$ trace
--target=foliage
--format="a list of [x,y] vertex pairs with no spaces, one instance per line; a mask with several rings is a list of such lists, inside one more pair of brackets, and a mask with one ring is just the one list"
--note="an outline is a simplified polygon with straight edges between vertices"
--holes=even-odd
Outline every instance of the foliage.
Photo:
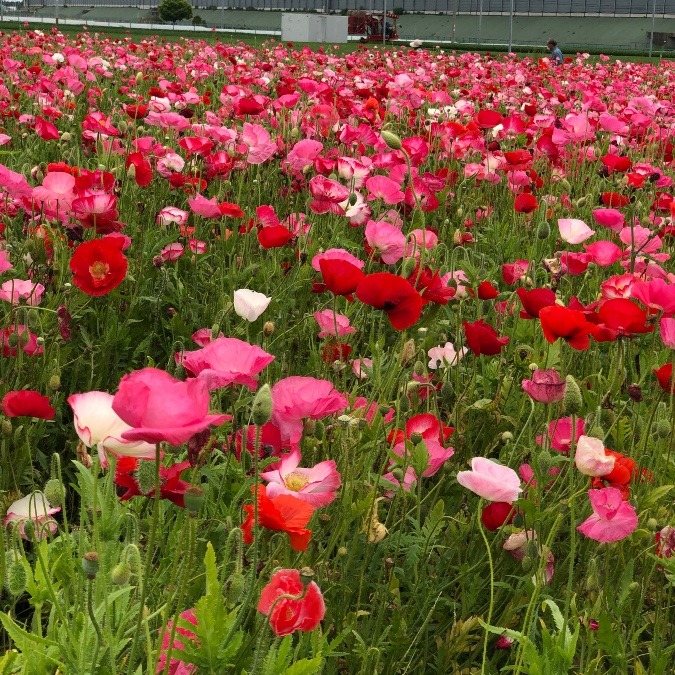
[[169,22],[174,24],[177,22],[191,19],[193,14],[192,5],[186,0],[163,0],[158,6],[158,8],[160,19],[165,22]]

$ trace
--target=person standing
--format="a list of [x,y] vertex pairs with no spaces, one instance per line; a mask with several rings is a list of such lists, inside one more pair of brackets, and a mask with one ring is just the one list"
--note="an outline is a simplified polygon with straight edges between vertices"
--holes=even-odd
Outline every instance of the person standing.
[[564,59],[563,55],[560,49],[557,45],[557,41],[552,38],[550,38],[547,43],[547,48],[551,55],[551,59],[555,62],[556,65],[560,65],[563,63]]

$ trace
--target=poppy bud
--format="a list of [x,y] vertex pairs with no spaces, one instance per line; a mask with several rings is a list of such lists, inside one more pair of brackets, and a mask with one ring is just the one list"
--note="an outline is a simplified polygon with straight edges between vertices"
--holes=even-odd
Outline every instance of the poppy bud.
[[641,387],[636,383],[632,383],[627,387],[627,392],[630,398],[634,401],[639,403],[643,400],[643,396]]
[[273,402],[271,390],[267,383],[260,388],[255,397],[252,406],[252,418],[255,425],[262,426],[270,420],[273,409]]
[[381,133],[382,138],[388,147],[393,150],[401,150],[402,146],[401,139],[397,135],[390,131],[386,130],[382,130]]
[[130,569],[133,574],[139,574],[141,571],[141,556],[138,547],[134,544],[130,544],[125,549],[123,554],[125,562],[129,565]]
[[346,547],[342,546],[338,548],[337,553],[339,556],[343,557],[347,555],[348,553],[348,551]]
[[659,419],[654,426],[655,428],[655,433],[658,438],[666,438],[670,435],[671,431],[671,426],[670,422],[666,419]]
[[413,369],[414,374],[420,376],[424,375],[425,371],[425,367],[423,363],[419,360],[415,362]]
[[349,199],[349,205],[353,206],[357,203],[358,199],[356,193],[351,193]]
[[60,389],[61,383],[59,375],[54,374],[50,378],[49,383],[48,385],[50,390],[54,391],[58,391]]
[[113,583],[119,586],[123,586],[127,584],[131,577],[131,569],[127,563],[122,562],[114,566],[111,572],[111,578]]
[[441,394],[443,398],[444,402],[449,403],[451,402],[454,395],[454,388],[451,382],[447,381],[442,384],[441,390]]
[[84,554],[82,561],[82,567],[84,572],[88,579],[94,579],[98,571],[99,567],[99,558],[98,553],[94,552],[88,552]]
[[140,492],[145,495],[154,494],[156,477],[155,467],[154,462],[145,460],[147,461],[139,461],[138,467],[134,474],[139,487]]
[[531,570],[532,564],[532,560],[530,556],[526,556],[522,559],[521,564],[523,571],[527,572]]
[[136,167],[134,164],[130,164],[128,168],[127,169],[127,176],[131,179],[135,179],[136,173]]
[[605,434],[604,429],[599,425],[593,425],[586,433],[587,436],[599,439],[604,441]]
[[197,516],[205,500],[204,490],[198,486],[191,486],[184,492],[184,502],[190,516],[193,517]]
[[246,579],[244,575],[239,572],[235,572],[227,579],[227,597],[230,602],[235,603],[238,601],[246,585]]
[[12,595],[16,596],[20,595],[25,591],[27,583],[27,576],[26,571],[19,555],[13,552],[15,557],[7,568],[5,582],[7,589]]
[[270,321],[268,321],[264,323],[263,328],[263,334],[265,337],[269,337],[273,334],[275,330],[275,326],[274,322]]
[[53,506],[62,506],[64,499],[64,487],[62,482],[57,479],[50,479],[46,484],[44,490],[44,495],[47,502]]
[[2,432],[3,436],[7,437],[11,437],[13,432],[12,422],[8,419],[3,419],[2,422]]
[[607,428],[611,427],[616,419],[616,415],[612,409],[606,408],[602,408],[600,414],[600,423],[603,427]]
[[578,415],[581,411],[583,407],[583,401],[580,388],[573,376],[567,375],[565,379],[566,383],[565,393],[563,399],[563,411],[566,416]]
[[411,361],[414,357],[416,352],[416,348],[414,340],[410,338],[404,345],[401,352],[401,365],[404,366]]
[[544,221],[539,224],[537,231],[537,235],[538,239],[543,240],[547,239],[550,236],[551,230],[549,223]]
[[501,440],[504,444],[508,444],[509,442],[513,441],[514,437],[512,433],[508,431],[504,431],[501,436]]

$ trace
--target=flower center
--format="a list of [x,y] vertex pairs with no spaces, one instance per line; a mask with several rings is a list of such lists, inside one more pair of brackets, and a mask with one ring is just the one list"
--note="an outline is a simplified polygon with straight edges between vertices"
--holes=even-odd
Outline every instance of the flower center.
[[110,268],[108,264],[103,261],[96,261],[89,267],[89,271],[94,281],[103,281],[108,273]]
[[292,491],[301,491],[309,482],[308,478],[303,474],[299,472],[295,471],[288,474],[285,478],[285,482],[286,488]]

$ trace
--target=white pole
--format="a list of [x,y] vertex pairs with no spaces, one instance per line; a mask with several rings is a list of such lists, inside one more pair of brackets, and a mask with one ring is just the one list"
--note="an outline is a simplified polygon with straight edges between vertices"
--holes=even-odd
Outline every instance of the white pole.
[[479,11],[478,34],[478,42],[480,46],[482,43],[482,29],[483,7],[483,0],[480,0],[479,5]]
[[510,7],[509,31],[509,40],[508,51],[510,54],[512,50],[513,34],[513,24],[514,4],[514,0],[511,0]]
[[649,58],[653,57],[652,56],[653,44],[654,38],[655,20],[655,16],[656,0],[653,0],[652,11],[652,26],[650,36]]
[[382,37],[383,45],[386,44],[386,12],[387,4],[386,0],[384,0],[383,7],[383,12],[382,33]]

